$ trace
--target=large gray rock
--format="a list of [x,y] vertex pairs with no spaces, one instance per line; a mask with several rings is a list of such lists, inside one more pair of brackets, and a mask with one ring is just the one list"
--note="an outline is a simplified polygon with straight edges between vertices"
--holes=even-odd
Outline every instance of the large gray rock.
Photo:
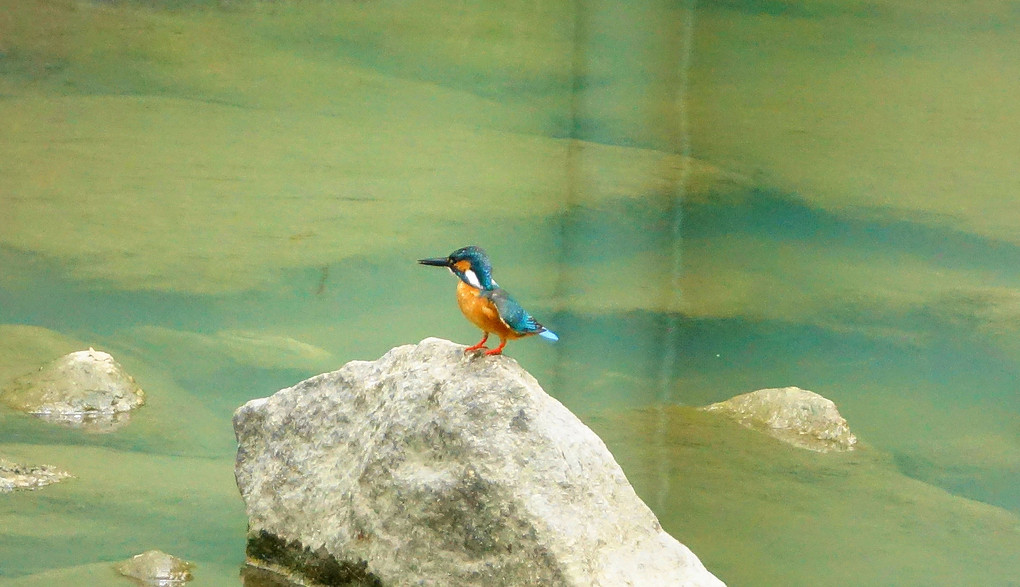
[[840,414],[832,401],[816,393],[796,387],[786,387],[757,390],[753,392],[736,396],[725,401],[705,406],[704,411],[728,414],[743,425],[753,429],[760,429],[780,440],[798,447],[821,452],[853,450],[858,439],[850,430],[846,421]]
[[144,393],[118,362],[107,353],[90,349],[65,355],[45,365],[38,370],[15,379],[0,392],[0,400],[12,408],[55,423],[84,428],[91,431],[104,432],[117,428],[127,422],[127,412],[144,404]]
[[426,339],[419,344],[397,347],[375,362],[350,362],[337,372],[320,375],[266,398],[250,401],[235,413],[234,426],[239,445],[235,473],[249,516],[248,563],[324,584],[399,585],[692,585],[721,585],[689,549],[664,532],[648,507],[639,499],[602,441],[509,357],[464,356],[463,347],[440,339]]

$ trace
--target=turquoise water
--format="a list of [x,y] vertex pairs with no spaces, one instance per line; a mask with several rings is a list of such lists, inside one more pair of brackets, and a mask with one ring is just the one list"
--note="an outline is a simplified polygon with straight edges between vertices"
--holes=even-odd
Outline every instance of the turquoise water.
[[[392,347],[435,335],[471,345],[479,336],[455,308],[452,277],[414,263],[470,243],[483,245],[493,257],[496,278],[562,340],[512,342],[507,352],[603,437],[662,524],[728,584],[1017,584],[1020,501],[1020,248],[1018,66],[1013,57],[1020,16],[1008,3],[668,2],[527,2],[401,3],[0,0],[0,356],[0,380],[7,381],[65,352],[92,346],[111,352],[139,381],[149,400],[126,427],[106,436],[60,429],[0,408],[0,457],[67,468],[77,479],[36,491],[0,496],[0,585],[112,584],[109,563],[155,547],[197,562],[196,584],[236,585],[244,548],[245,516],[233,482],[232,412],[238,405],[354,359],[374,359]],[[805,455],[688,409],[756,389],[788,385],[811,389],[835,401],[865,446],[852,456]]]

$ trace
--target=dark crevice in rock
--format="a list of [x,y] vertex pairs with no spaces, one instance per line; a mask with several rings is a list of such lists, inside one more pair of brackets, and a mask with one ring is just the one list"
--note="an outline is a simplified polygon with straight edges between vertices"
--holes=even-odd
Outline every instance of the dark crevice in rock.
[[246,550],[249,562],[263,562],[274,568],[301,569],[305,578],[317,584],[331,586],[382,587],[382,581],[367,570],[367,561],[340,561],[327,552],[325,548],[320,548],[315,551],[295,540],[289,542],[278,536],[263,530],[256,536],[249,537]]

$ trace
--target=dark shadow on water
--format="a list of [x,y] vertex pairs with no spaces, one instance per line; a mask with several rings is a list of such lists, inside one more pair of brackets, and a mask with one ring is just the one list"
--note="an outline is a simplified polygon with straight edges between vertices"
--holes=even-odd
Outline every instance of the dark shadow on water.
[[[684,245],[673,238],[670,212],[678,205],[682,211],[681,239],[723,239],[737,235],[759,238],[768,242],[809,242],[815,245],[852,247],[863,254],[871,252],[880,257],[900,252],[922,259],[936,268],[967,268],[1009,273],[1010,268],[1020,267],[1020,245],[986,238],[945,225],[890,217],[890,213],[877,209],[840,214],[810,206],[795,194],[762,188],[753,188],[711,196],[685,199],[682,194],[651,194],[644,198],[623,198],[602,200],[595,204],[571,206],[550,222],[564,225],[565,263],[588,262],[646,252],[657,252]],[[601,246],[580,247],[576,245],[595,241]]]

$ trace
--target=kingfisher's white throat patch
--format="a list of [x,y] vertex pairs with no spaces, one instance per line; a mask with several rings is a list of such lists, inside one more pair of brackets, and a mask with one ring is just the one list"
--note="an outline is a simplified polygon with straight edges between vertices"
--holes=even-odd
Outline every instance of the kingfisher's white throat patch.
[[481,289],[482,287],[480,281],[478,277],[474,271],[470,269],[463,270],[463,273],[465,278],[469,284],[476,288]]

